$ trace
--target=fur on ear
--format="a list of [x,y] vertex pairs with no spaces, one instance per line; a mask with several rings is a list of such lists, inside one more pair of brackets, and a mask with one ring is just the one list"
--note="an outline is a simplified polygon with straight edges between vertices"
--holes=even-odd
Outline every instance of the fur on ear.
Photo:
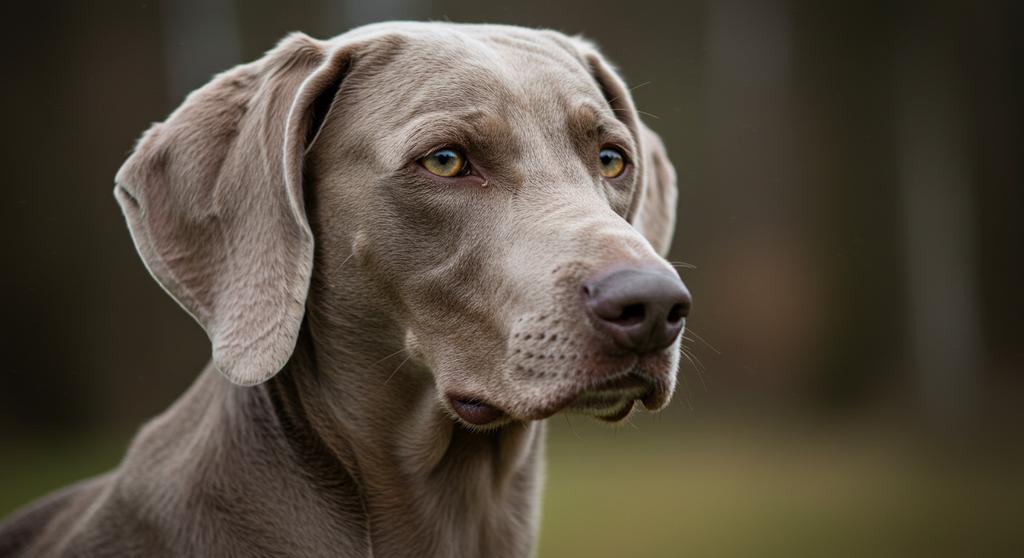
[[643,234],[661,256],[667,256],[672,243],[675,227],[678,195],[676,173],[672,164],[668,157],[663,143],[658,135],[641,122],[641,129],[644,172],[642,188],[635,194],[634,211],[632,218],[633,226]]
[[672,241],[675,223],[677,196],[676,174],[660,137],[642,122],[636,109],[629,90],[622,80],[593,44],[577,36],[574,40],[576,53],[581,57],[618,119],[630,129],[637,144],[641,160],[636,162],[639,173],[639,184],[633,195],[626,217],[631,224],[644,235],[658,253],[663,256],[667,255]]
[[282,369],[294,350],[303,315],[313,262],[313,237],[305,215],[302,180],[303,157],[337,91],[354,47],[342,45],[334,47],[301,34],[292,34],[260,60],[226,71],[192,94],[162,123],[155,124],[146,132],[116,176],[114,194],[123,211],[138,252],[155,280],[205,329],[211,341],[214,365],[232,382],[247,386],[265,381]]

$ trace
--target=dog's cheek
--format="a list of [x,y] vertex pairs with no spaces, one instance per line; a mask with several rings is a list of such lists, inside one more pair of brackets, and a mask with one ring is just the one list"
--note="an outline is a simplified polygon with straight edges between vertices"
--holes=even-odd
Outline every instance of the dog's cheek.
[[404,345],[405,343],[405,349],[410,358],[424,363],[429,365],[426,359],[426,356],[420,343],[418,338],[412,329],[407,329],[406,331]]
[[605,190],[606,198],[611,209],[618,215],[625,217],[629,210],[635,189],[635,179],[632,177],[611,183],[605,184]]

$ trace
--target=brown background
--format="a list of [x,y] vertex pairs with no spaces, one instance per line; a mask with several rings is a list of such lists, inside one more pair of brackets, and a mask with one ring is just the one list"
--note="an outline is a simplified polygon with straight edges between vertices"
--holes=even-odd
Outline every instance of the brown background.
[[[755,496],[765,470],[799,477],[809,471],[786,463],[825,459],[817,470],[842,481],[820,489],[835,499],[800,501],[807,520],[836,513],[835,527],[855,541],[880,540],[879,550],[931,548],[936,553],[987,544],[990,555],[1021,542],[1021,452],[1024,286],[1021,151],[1021,7],[1012,1],[963,3],[759,1],[685,2],[376,2],[190,0],[179,2],[51,2],[3,8],[0,166],[3,186],[0,351],[0,514],[75,478],[112,466],[134,428],[182,393],[209,356],[204,333],[150,279],[134,251],[112,194],[112,178],[138,136],[216,72],[259,56],[290,30],[327,38],[361,23],[387,19],[443,19],[550,27],[591,37],[622,70],[649,125],[663,136],[681,178],[679,221],[672,259],[697,266],[682,273],[696,299],[690,327],[709,343],[692,344],[704,368],[685,367],[683,394],[658,420],[637,417],[631,430],[591,432],[582,419],[556,423],[543,555],[601,554],[617,547],[573,537],[572,525],[589,506],[559,478],[593,478],[592,492],[631,464],[662,463],[670,512],[691,517],[686,542],[674,539],[684,527],[613,529],[600,536],[668,557],[684,547],[727,550],[736,540],[702,525],[726,497],[737,506],[720,510],[732,533],[755,541],[789,490]],[[904,496],[860,502],[856,496],[931,475],[941,496],[899,512]],[[753,546],[792,555],[814,547],[799,522],[776,546]],[[560,450],[581,442],[595,458],[579,464]],[[878,470],[842,469],[852,461],[874,459]],[[931,516],[926,508],[947,508],[951,516]],[[706,478],[716,488],[693,494]]]

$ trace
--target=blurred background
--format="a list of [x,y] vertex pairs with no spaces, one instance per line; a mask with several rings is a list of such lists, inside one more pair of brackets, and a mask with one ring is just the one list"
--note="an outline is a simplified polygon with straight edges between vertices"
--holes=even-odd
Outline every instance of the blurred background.
[[9,2],[3,9],[0,161],[3,195],[0,241],[6,263],[0,290],[0,516],[59,486],[115,466],[135,429],[182,393],[209,357],[205,334],[152,281],[137,257],[112,194],[113,176],[138,136],[218,71],[258,57],[290,30],[325,38],[364,23],[390,19],[430,19],[548,27],[589,37],[620,67],[648,124],[664,138],[680,178],[679,220],[672,255],[695,297],[680,392],[669,410],[654,416],[640,413],[618,428],[599,427],[582,418],[554,417],[539,556],[1020,556],[1024,545],[1024,283],[1021,85],[1022,4],[1011,2],[829,2],[770,0],[607,2],[387,0],[370,3],[337,0]]

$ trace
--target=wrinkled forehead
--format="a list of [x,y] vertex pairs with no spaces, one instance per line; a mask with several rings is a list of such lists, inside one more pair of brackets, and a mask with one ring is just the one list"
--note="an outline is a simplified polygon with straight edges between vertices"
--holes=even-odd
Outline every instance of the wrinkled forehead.
[[405,34],[387,56],[386,67],[375,73],[364,93],[374,98],[373,104],[386,113],[394,131],[447,121],[485,128],[498,135],[524,126],[548,128],[546,135],[594,129],[612,130],[621,135],[628,134],[604,98],[601,89],[581,59],[565,45],[564,41],[547,32],[483,26],[479,29],[439,31]]
[[421,112],[433,108],[438,99],[442,99],[452,108],[464,108],[488,104],[496,108],[528,109],[532,103],[540,106],[565,105],[586,100],[597,102],[601,100],[600,91],[580,60],[555,39],[539,32],[481,30],[476,32],[453,32],[411,37],[395,61],[402,71],[416,76],[420,96],[409,108]]

